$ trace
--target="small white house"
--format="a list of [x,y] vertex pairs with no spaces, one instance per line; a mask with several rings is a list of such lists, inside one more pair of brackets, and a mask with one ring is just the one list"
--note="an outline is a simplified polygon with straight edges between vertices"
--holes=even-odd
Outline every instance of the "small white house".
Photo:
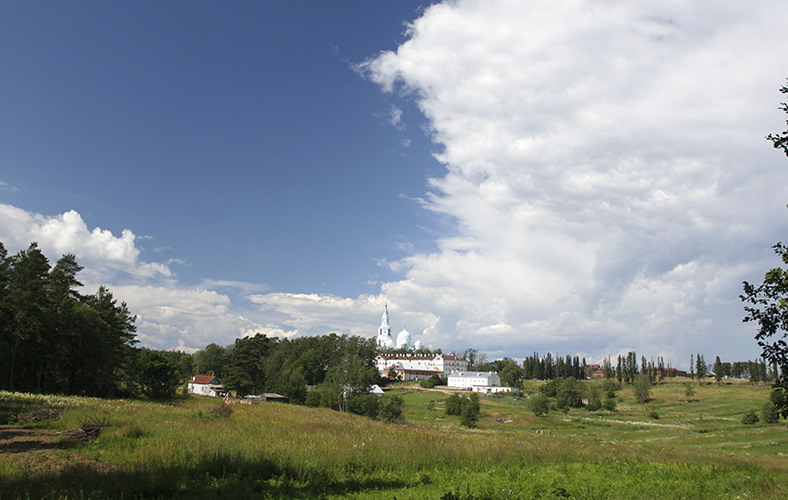
[[449,374],[447,386],[450,387],[465,389],[471,389],[475,387],[495,387],[500,386],[500,377],[494,372],[461,372]]
[[227,392],[221,384],[218,378],[210,375],[195,375],[187,384],[187,389],[189,393],[206,396],[217,397],[224,397]]

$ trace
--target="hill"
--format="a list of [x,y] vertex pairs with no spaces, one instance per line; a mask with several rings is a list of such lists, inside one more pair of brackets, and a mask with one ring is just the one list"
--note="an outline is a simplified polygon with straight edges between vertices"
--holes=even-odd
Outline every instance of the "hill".
[[745,425],[739,421],[746,410],[760,407],[767,397],[768,387],[740,383],[698,386],[689,403],[680,380],[656,386],[647,405],[637,404],[627,386],[618,391],[616,412],[553,411],[543,418],[532,415],[525,402],[508,396],[482,398],[482,415],[477,429],[466,429],[441,409],[445,394],[410,387],[393,389],[405,398],[405,421],[389,424],[331,410],[273,403],[228,405],[232,414],[223,416],[218,399],[193,397],[164,404],[150,402],[0,393],[0,416],[29,415],[26,423],[0,426],[0,497],[111,498],[120,496],[186,498],[511,498],[782,498],[788,484],[786,423]]

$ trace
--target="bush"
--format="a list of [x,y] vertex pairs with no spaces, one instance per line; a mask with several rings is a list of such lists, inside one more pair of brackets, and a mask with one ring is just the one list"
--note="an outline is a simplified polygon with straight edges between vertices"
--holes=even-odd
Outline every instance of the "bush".
[[547,382],[539,387],[539,391],[545,395],[549,397],[556,397],[558,390],[562,383],[562,379],[552,379]]
[[479,394],[473,392],[462,409],[460,423],[464,426],[471,428],[475,428],[479,418],[480,410]]
[[[613,393],[621,388],[621,385],[614,379],[606,379],[601,382],[601,389],[608,394]],[[608,396],[611,397],[613,396]]]
[[404,400],[398,396],[390,396],[386,395],[381,398],[379,410],[379,416],[384,420],[389,422],[394,421],[402,420],[403,416],[403,412]]
[[467,399],[458,394],[454,394],[445,400],[445,409],[446,415],[461,415],[465,400]]
[[776,387],[770,394],[770,401],[774,404],[776,408],[778,413],[784,418],[788,418],[788,400],[784,391]]
[[616,403],[615,399],[611,398],[608,398],[603,401],[602,405],[605,411],[615,411],[617,406]]
[[311,407],[319,407],[321,402],[321,393],[317,390],[313,390],[307,393],[305,401],[305,405]]
[[765,423],[775,423],[779,422],[780,414],[777,407],[773,402],[770,401],[765,403],[762,409],[762,417]]
[[348,404],[348,410],[352,413],[369,417],[373,419],[377,418],[380,402],[378,396],[371,394],[364,394],[353,397]]
[[232,406],[226,404],[222,404],[212,410],[212,412],[218,416],[223,418],[227,418],[231,416],[233,412]]
[[528,406],[531,411],[537,416],[541,416],[546,415],[549,411],[549,400],[547,396],[541,393],[537,393],[532,395],[528,399]]
[[602,400],[597,397],[592,399],[591,400],[585,408],[589,411],[598,411],[602,409]]
[[648,415],[649,418],[655,419],[659,419],[660,417],[657,411],[655,410],[651,410]]
[[755,410],[750,410],[742,417],[741,422],[746,425],[751,425],[755,424],[759,422],[759,418],[757,415]]

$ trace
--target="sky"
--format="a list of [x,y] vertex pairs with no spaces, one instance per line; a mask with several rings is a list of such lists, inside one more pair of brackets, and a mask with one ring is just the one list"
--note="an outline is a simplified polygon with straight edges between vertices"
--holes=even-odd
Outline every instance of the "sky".
[[777,109],[788,71],[778,63],[788,47],[784,34],[786,2],[584,1],[458,0],[441,2],[339,1],[7,2],[0,5],[0,239],[12,254],[36,241],[51,261],[72,252],[86,269],[79,275],[87,294],[104,284],[136,314],[139,344],[153,348],[193,350],[258,332],[281,337],[343,333],[374,337],[386,302],[395,334],[404,327],[425,344],[449,352],[474,347],[492,359],[550,352],[599,359],[632,350],[684,366],[693,352],[732,361],[757,357],[753,325],[742,323],[741,282],[758,282],[778,261],[769,248],[786,235],[788,160],[763,138],[785,129],[786,115]]

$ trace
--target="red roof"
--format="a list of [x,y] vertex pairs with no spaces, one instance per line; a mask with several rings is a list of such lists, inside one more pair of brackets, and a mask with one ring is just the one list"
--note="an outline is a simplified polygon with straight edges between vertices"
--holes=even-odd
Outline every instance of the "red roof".
[[220,384],[219,380],[215,377],[211,375],[197,375],[192,378],[191,382],[199,384]]

